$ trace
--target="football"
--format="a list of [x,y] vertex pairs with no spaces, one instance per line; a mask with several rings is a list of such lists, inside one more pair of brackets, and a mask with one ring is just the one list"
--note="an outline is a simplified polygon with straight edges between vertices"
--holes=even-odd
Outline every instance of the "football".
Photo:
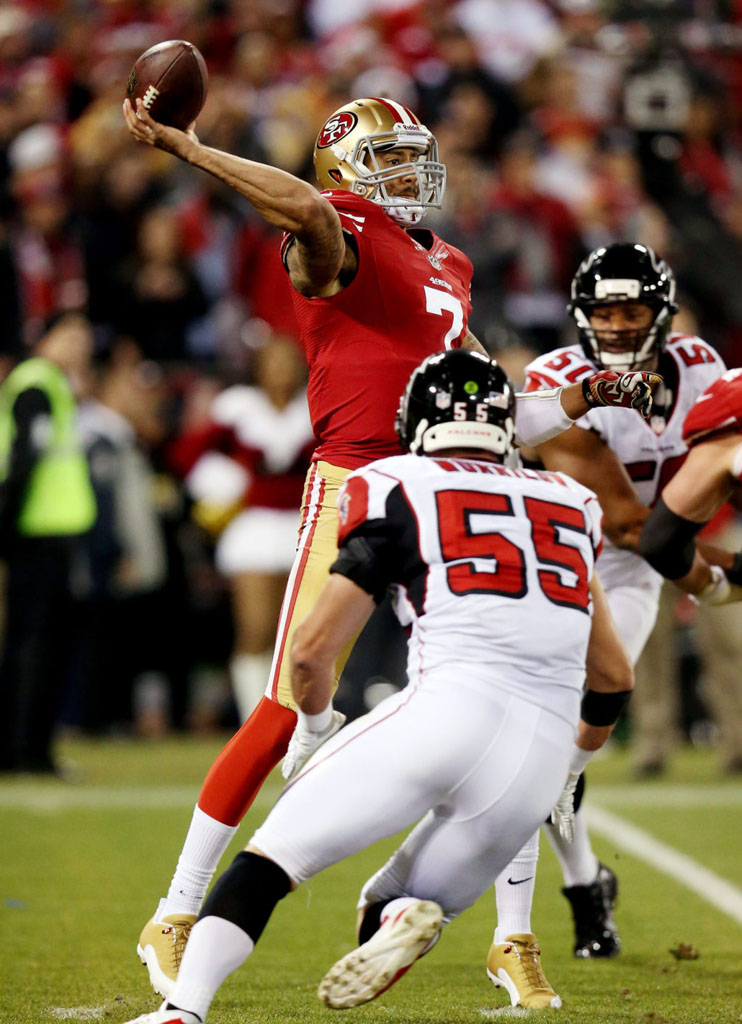
[[183,40],[168,40],[152,46],[138,57],[132,69],[128,80],[127,95],[136,110],[135,99],[140,98],[153,119],[163,124],[183,130],[193,122],[201,111],[207,94],[208,74],[203,56],[193,44]]

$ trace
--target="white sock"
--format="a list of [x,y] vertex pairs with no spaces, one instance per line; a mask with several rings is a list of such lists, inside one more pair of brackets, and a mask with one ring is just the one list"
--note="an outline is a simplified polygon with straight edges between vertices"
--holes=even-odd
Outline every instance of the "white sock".
[[230,663],[230,674],[233,694],[241,722],[246,721],[266,691],[273,657],[272,650],[258,654],[243,653],[234,656]]
[[539,830],[537,830],[506,868],[500,873],[495,882],[495,890],[497,910],[497,926],[494,933],[494,942],[501,945],[510,934],[531,933],[531,913],[539,851]]
[[161,900],[155,916],[159,920],[166,916],[181,913],[198,914],[211,879],[223,854],[237,830],[237,826],[228,826],[208,815],[196,805],[183,848],[166,898]]
[[551,825],[545,826],[550,841],[561,867],[566,887],[591,884],[596,878],[599,870],[599,862],[591,846],[584,813],[579,809],[575,816],[574,839],[571,844],[561,837],[557,828]]
[[216,992],[225,979],[245,961],[254,948],[254,942],[242,929],[232,922],[216,916],[208,916],[198,921],[191,931],[175,985],[166,1001],[179,1008],[196,1014],[204,1021]]

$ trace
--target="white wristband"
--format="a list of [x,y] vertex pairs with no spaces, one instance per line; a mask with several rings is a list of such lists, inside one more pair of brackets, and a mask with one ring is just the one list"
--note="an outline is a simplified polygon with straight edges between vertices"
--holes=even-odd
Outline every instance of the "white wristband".
[[570,774],[582,774],[586,766],[591,759],[595,751],[591,751],[585,750],[575,745],[570,762],[569,771]]
[[325,731],[331,724],[333,720],[333,707],[331,702],[324,710],[316,714],[306,714],[297,708],[297,716],[299,724],[308,732],[318,734]]
[[543,443],[569,428],[575,421],[568,416],[561,404],[562,387],[516,394],[516,443],[522,446],[533,446]]

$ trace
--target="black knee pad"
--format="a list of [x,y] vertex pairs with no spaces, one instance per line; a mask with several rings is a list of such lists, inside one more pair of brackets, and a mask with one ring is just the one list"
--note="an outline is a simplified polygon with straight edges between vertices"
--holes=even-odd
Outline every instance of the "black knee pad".
[[217,916],[236,924],[256,943],[263,931],[275,906],[290,890],[291,882],[286,872],[271,860],[251,852],[243,851],[236,856],[232,864],[217,881],[205,901],[198,920],[208,916]]

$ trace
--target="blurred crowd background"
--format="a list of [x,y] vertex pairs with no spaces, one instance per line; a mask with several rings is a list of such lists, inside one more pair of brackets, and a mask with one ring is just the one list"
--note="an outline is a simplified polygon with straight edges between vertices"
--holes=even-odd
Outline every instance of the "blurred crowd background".
[[[167,38],[189,39],[204,53],[210,73],[209,95],[196,129],[204,143],[314,179],[311,156],[316,132],[330,112],[355,96],[390,96],[413,108],[436,135],[449,174],[445,205],[425,223],[468,254],[475,266],[471,329],[517,380],[528,357],[574,339],[564,311],[571,277],[583,255],[599,245],[638,240],[657,249],[676,270],[683,307],[677,324],[716,345],[729,366],[742,365],[742,0],[179,0],[17,0],[0,6],[0,372],[3,377],[52,331],[70,331],[79,339],[71,372],[98,505],[97,523],[84,542],[72,587],[74,648],[59,717],[68,727],[102,735],[232,728],[242,715],[231,695],[228,666],[241,653],[264,653],[270,643],[244,622],[250,604],[226,561],[216,554],[225,527],[260,475],[284,478],[278,507],[296,507],[311,437],[267,467],[242,455],[236,480],[194,468],[205,451],[224,453],[225,422],[213,400],[226,388],[247,384],[278,395],[278,409],[301,393],[302,369],[287,279],[280,264],[277,235],[232,190],[160,152],[132,142],[120,111],[130,67],[142,50]],[[664,632],[678,707],[677,726],[701,742],[715,735],[703,702],[704,657],[691,606],[673,599]],[[369,641],[352,660],[337,702],[354,715],[399,679],[401,644]],[[257,604],[270,610],[273,599],[264,588]],[[661,732],[670,740],[674,726],[663,718]],[[387,630],[383,610],[371,630]]]

